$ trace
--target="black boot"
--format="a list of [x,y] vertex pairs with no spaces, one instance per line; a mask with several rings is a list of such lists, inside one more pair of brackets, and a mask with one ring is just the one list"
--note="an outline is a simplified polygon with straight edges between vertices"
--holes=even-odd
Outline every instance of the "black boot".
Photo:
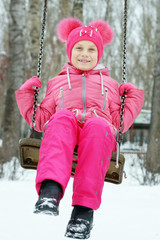
[[40,194],[38,200],[35,205],[35,208],[34,213],[42,213],[51,215],[55,215],[55,216],[59,215],[59,203],[62,196],[62,188],[60,184],[54,181],[50,180],[44,180],[41,185]]
[[94,213],[93,209],[81,206],[75,205],[71,215],[71,218],[68,224],[67,229],[65,235],[67,237],[81,239],[88,239],[90,236],[90,232],[93,226],[93,213]]

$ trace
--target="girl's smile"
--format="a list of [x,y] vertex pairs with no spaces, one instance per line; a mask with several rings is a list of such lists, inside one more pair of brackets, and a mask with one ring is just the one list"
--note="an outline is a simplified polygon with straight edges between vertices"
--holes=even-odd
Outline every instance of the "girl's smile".
[[72,50],[71,58],[71,62],[74,67],[81,70],[86,71],[88,71],[92,69],[97,65],[98,55],[98,51],[96,46],[93,42],[89,41],[78,41],[74,46]]

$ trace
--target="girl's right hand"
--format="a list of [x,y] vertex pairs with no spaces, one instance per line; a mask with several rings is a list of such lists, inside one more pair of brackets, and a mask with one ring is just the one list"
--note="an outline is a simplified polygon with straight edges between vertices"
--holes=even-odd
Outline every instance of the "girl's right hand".
[[34,76],[28,80],[21,86],[20,90],[29,90],[34,88],[32,87],[38,87],[40,89],[42,85],[42,84],[39,78],[35,76]]
[[133,89],[137,88],[131,83],[122,83],[119,88],[119,93],[121,97],[124,93],[125,91],[126,93],[126,95],[128,91],[132,89]]

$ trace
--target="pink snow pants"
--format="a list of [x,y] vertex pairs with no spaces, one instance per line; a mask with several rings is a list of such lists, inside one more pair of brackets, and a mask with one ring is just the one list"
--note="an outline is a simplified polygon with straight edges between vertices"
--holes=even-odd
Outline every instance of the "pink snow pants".
[[74,178],[73,187],[72,205],[79,205],[91,208],[95,210],[98,209],[101,203],[101,198],[104,182],[105,175],[109,167],[114,141],[109,126],[103,119],[95,117],[87,120],[82,129],[79,125],[76,118],[71,111],[64,109],[54,114],[50,119],[45,131],[40,150],[39,161],[37,169],[36,184],[36,188],[38,195],[41,186],[41,182],[47,179],[53,180],[61,184],[63,191],[63,196],[71,174],[74,148],[78,144],[78,160]]

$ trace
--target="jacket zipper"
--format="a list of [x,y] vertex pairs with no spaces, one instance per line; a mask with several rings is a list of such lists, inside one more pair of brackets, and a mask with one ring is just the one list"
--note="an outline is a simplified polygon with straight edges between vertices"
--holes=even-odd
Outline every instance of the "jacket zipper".
[[93,111],[96,117],[98,117],[98,116],[95,109],[93,109]]
[[84,122],[85,119],[86,109],[87,111],[86,106],[86,77],[83,73],[82,75],[82,84],[83,82],[82,87],[82,96],[83,108],[83,112],[81,118],[81,122]]
[[60,108],[63,109],[63,87],[60,87]]
[[103,112],[105,110],[107,99],[108,101],[108,89],[106,87],[105,89],[104,102],[102,110]]
[[75,116],[78,117],[78,109],[75,109],[72,111],[73,113],[76,112]]

